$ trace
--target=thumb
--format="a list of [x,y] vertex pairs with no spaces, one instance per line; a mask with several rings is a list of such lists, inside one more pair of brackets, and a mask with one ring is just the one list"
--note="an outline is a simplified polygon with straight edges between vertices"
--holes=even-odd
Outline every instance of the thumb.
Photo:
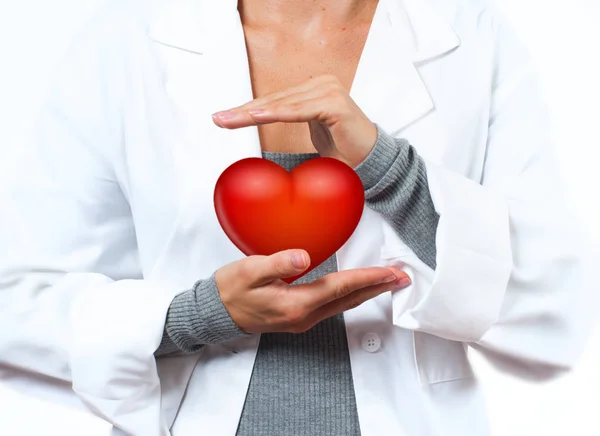
[[257,275],[256,285],[260,286],[275,280],[296,276],[306,269],[310,266],[310,255],[304,250],[294,249],[278,252],[269,256],[258,258],[255,266]]

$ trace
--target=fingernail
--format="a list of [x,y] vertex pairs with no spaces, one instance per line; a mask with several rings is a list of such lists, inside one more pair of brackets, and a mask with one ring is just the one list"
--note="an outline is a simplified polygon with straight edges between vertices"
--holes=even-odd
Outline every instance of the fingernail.
[[409,277],[406,277],[399,279],[396,283],[394,287],[395,288],[399,290],[399,289],[403,289],[411,285],[413,283],[412,282]]
[[307,267],[307,262],[303,252],[296,252],[292,254],[291,258],[291,262],[294,268],[299,269],[303,269]]
[[220,127],[223,127],[218,116],[215,113],[214,115],[213,113],[212,118],[215,123],[216,124]]
[[386,277],[382,279],[380,283],[389,283],[394,281],[398,279],[397,278],[396,276],[392,274],[392,275]]

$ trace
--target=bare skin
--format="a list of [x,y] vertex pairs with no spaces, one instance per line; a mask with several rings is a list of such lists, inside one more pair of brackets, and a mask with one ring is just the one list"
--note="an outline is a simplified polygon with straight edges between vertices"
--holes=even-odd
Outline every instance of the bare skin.
[[[378,1],[344,0],[245,0],[238,3],[245,35],[254,97],[259,98],[294,87],[319,76],[328,75],[336,77],[347,95],[350,91]],[[279,122],[258,127],[263,151],[294,152],[316,152],[311,140],[310,131],[306,123]],[[372,130],[373,144],[376,137]]]
[[[262,151],[301,153],[317,151],[321,156],[333,157],[355,167],[366,158],[377,140],[377,129],[348,95],[350,90],[376,7],[377,1],[353,0],[248,0],[238,2],[245,33],[253,89],[255,99],[241,106],[216,113],[212,116],[216,125],[229,129],[258,126]],[[302,250],[288,250],[268,257],[252,256],[225,266],[217,271],[216,280],[223,303],[238,326],[249,333],[284,332],[300,333],[309,329],[322,320],[355,307],[387,291],[404,289],[411,283],[407,275],[396,268],[373,267],[332,273],[310,284],[291,286],[279,279],[294,276],[308,267],[308,253]],[[300,254],[300,265],[292,263],[293,254]]]

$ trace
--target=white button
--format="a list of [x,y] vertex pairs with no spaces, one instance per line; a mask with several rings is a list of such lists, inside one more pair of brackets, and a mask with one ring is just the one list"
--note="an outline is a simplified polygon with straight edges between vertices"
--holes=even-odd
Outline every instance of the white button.
[[381,347],[381,341],[380,337],[376,334],[372,333],[368,333],[363,337],[362,342],[362,346],[365,351],[372,353],[377,352]]

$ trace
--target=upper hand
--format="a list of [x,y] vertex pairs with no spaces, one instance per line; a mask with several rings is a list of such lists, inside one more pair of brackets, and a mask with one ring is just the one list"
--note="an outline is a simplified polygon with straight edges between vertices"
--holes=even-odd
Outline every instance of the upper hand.
[[377,141],[377,128],[354,102],[337,77],[323,74],[297,86],[259,98],[241,106],[213,114],[213,121],[220,127],[231,129],[278,122],[291,123],[308,123],[313,144],[321,156],[335,158],[344,162],[353,168],[357,167],[368,155]]

